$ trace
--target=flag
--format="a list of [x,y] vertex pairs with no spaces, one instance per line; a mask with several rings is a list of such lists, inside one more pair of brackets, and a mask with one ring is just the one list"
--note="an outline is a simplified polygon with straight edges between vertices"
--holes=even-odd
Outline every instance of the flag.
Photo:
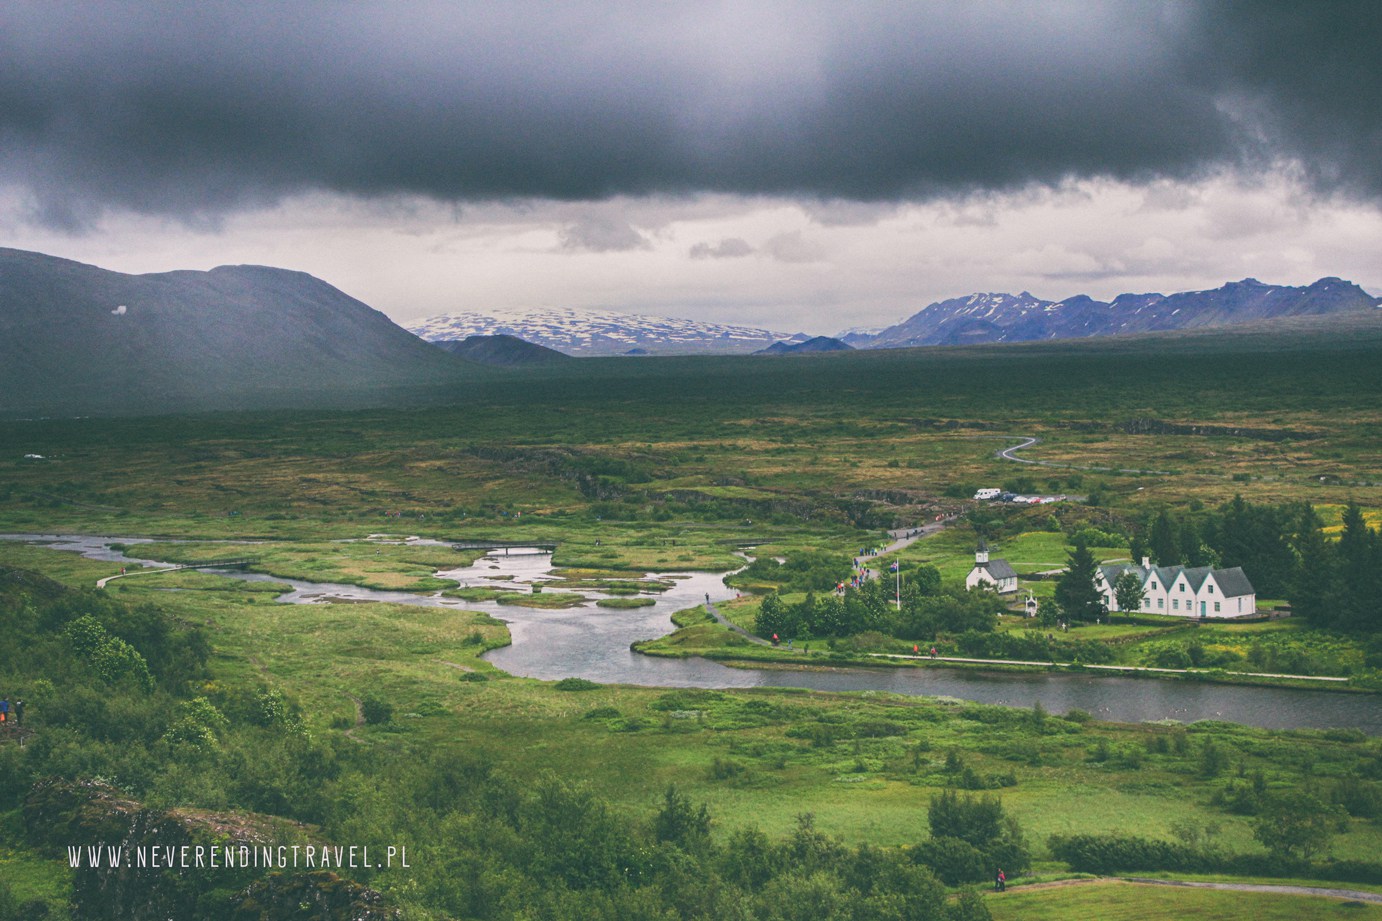
[[898,572],[899,568],[899,564],[898,561],[893,561],[891,565],[891,572]]

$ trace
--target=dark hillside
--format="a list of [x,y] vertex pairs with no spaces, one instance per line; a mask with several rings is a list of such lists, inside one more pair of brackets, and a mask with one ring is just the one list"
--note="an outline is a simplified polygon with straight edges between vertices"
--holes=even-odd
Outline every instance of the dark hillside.
[[467,365],[431,347],[356,299],[305,273],[255,266],[223,266],[207,272],[185,271],[130,276],[36,253],[0,248],[0,411],[42,414],[168,411],[329,404],[364,400],[385,388],[446,381],[463,373]]
[[474,335],[461,340],[442,341],[435,343],[440,348],[466,360],[489,366],[506,367],[566,361],[570,356],[554,349],[532,343],[511,335],[498,334],[494,335]]

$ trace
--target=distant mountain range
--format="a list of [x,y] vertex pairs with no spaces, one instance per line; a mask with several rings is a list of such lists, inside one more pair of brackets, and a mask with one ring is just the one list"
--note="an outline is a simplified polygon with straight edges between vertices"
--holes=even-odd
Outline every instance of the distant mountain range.
[[363,303],[305,273],[255,266],[223,266],[211,270],[128,275],[38,253],[0,248],[0,411],[25,413],[140,412],[343,404],[367,400],[387,388],[423,385],[461,378],[474,366],[426,344]]
[[[930,304],[903,322],[884,328],[851,328],[829,339],[857,349],[893,348],[1077,338],[1237,325],[1286,317],[1319,316],[1378,308],[1379,301],[1354,284],[1331,276],[1304,287],[1269,285],[1251,278],[1215,289],[1171,294],[1123,294],[1106,303],[1081,294],[1053,302],[1030,294],[978,293]],[[788,335],[763,329],[596,310],[551,307],[496,313],[467,312],[433,317],[408,325],[410,330],[428,341],[456,340],[475,335],[509,335],[575,356],[779,352],[812,339],[804,333]]]
[[385,394],[469,380],[488,373],[481,365],[513,366],[562,361],[568,355],[776,354],[1095,337],[1123,334],[1314,321],[1327,317],[1378,316],[1379,299],[1336,277],[1302,287],[1276,286],[1249,279],[1211,290],[1173,294],[1126,294],[1104,303],[1082,295],[1055,302],[1024,294],[977,294],[931,304],[902,323],[880,330],[852,330],[835,338],[786,335],[762,329],[592,310],[541,309],[502,315],[471,313],[429,318],[412,326],[416,336],[354,298],[305,273],[258,266],[224,266],[209,270],[128,275],[46,255],[0,248],[0,412],[9,416],[358,405],[399,400]]
[[793,343],[810,338],[800,334],[793,336],[757,328],[598,310],[548,307],[490,313],[464,312],[431,317],[409,324],[408,330],[429,341],[461,340],[474,335],[508,335],[574,356],[594,356],[716,353],[720,354],[751,353],[783,340]]
[[1268,285],[1251,278],[1215,289],[1171,294],[1123,294],[1105,303],[1080,294],[1061,301],[1045,301],[1026,292],[1016,295],[1001,293],[976,294],[932,303],[903,322],[876,332],[850,330],[837,337],[855,348],[889,348],[1077,338],[1236,325],[1286,317],[1319,316],[1352,311],[1376,310],[1381,302],[1350,282],[1329,276],[1305,287]]

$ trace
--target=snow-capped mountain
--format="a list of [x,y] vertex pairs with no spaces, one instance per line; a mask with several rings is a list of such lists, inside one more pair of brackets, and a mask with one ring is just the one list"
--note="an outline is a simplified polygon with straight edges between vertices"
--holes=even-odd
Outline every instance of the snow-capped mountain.
[[1331,276],[1304,287],[1270,285],[1250,278],[1214,289],[1173,294],[1123,294],[1106,303],[1079,294],[1060,301],[1047,301],[1029,294],[979,293],[930,304],[905,321],[869,336],[850,330],[837,337],[856,348],[881,348],[1073,338],[1231,325],[1290,316],[1306,316],[1375,309],[1380,302],[1352,283]]
[[615,311],[551,307],[489,313],[466,312],[429,317],[406,325],[409,330],[427,341],[461,340],[474,335],[511,335],[573,356],[603,356],[631,354],[751,353],[778,341],[794,337],[762,329],[673,318],[620,313]]

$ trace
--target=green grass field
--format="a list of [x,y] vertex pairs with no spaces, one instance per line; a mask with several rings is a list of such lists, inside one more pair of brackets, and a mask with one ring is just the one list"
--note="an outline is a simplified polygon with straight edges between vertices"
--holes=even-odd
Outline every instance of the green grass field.
[[[142,552],[178,562],[251,556],[253,569],[277,577],[476,597],[433,572],[467,565],[474,552],[356,541],[371,534],[554,543],[565,587],[624,591],[611,608],[647,601],[627,580],[643,573],[738,568],[741,546],[763,557],[810,551],[847,556],[888,541],[883,531],[969,508],[974,487],[1010,484],[1097,499],[1003,512],[993,550],[1025,576],[1064,565],[1070,530],[1132,521],[1151,509],[1217,505],[1239,492],[1256,501],[1312,500],[1333,524],[1343,503],[1356,498],[1376,522],[1382,507],[1382,333],[1366,330],[1348,341],[1183,338],[1157,355],[1117,342],[849,355],[803,365],[742,359],[577,362],[489,381],[410,409],[0,422],[0,530],[170,538]],[[574,692],[497,672],[481,654],[509,639],[503,624],[474,611],[373,604],[280,606],[270,585],[183,571],[118,580],[107,593],[204,627],[212,647],[210,697],[221,700],[274,686],[296,701],[314,738],[385,761],[482,752],[513,777],[558,765],[631,821],[645,821],[669,783],[708,806],[719,838],[747,825],[785,836],[803,813],[850,844],[909,846],[926,838],[929,797],[957,783],[956,758],[1022,822],[1041,872],[1064,871],[1045,848],[1050,834],[1129,832],[1170,840],[1187,828],[1213,828],[1216,844],[1231,852],[1259,852],[1251,821],[1212,802],[1235,777],[1260,772],[1273,792],[1324,789],[1353,773],[1372,777],[1382,753],[1375,739],[1214,726],[1111,726],[995,707],[867,693],[834,695],[761,689],[716,693],[613,686]],[[1319,899],[1094,884],[988,897],[995,918],[1375,917],[1378,911]],[[1279,623],[1198,627],[1194,638],[1215,655],[1308,654],[1323,672],[1346,674],[1363,660],[1362,645]],[[1186,624],[1114,622],[1078,631],[1113,646],[1121,663],[1144,664],[1165,644],[1188,641]],[[795,652],[751,646],[692,611],[677,616],[683,630],[656,645],[677,655],[716,650],[787,662]],[[86,589],[119,566],[1,541],[0,560]],[[972,567],[975,530],[963,524],[897,554],[905,568],[934,563],[951,583]],[[217,778],[186,769],[153,774],[147,796],[152,804],[231,805]],[[59,899],[67,874],[24,850],[5,855],[15,892]],[[1382,825],[1346,817],[1328,845],[1333,857],[1373,861],[1382,850]],[[1030,433],[1043,439],[1025,455],[1064,466],[1032,467],[995,459],[994,450]],[[380,694],[394,705],[390,723],[357,725],[357,699]],[[749,627],[760,598],[749,593],[720,610]],[[1202,765],[1209,738],[1225,757],[1212,773]],[[550,606],[557,595],[530,592],[508,600]],[[1088,467],[1153,468],[1166,474],[1123,474]],[[1126,557],[1126,547],[1099,546],[1100,559]],[[1021,618],[1003,618],[1000,630],[1029,630]],[[1044,601],[1054,583],[1029,582]]]

